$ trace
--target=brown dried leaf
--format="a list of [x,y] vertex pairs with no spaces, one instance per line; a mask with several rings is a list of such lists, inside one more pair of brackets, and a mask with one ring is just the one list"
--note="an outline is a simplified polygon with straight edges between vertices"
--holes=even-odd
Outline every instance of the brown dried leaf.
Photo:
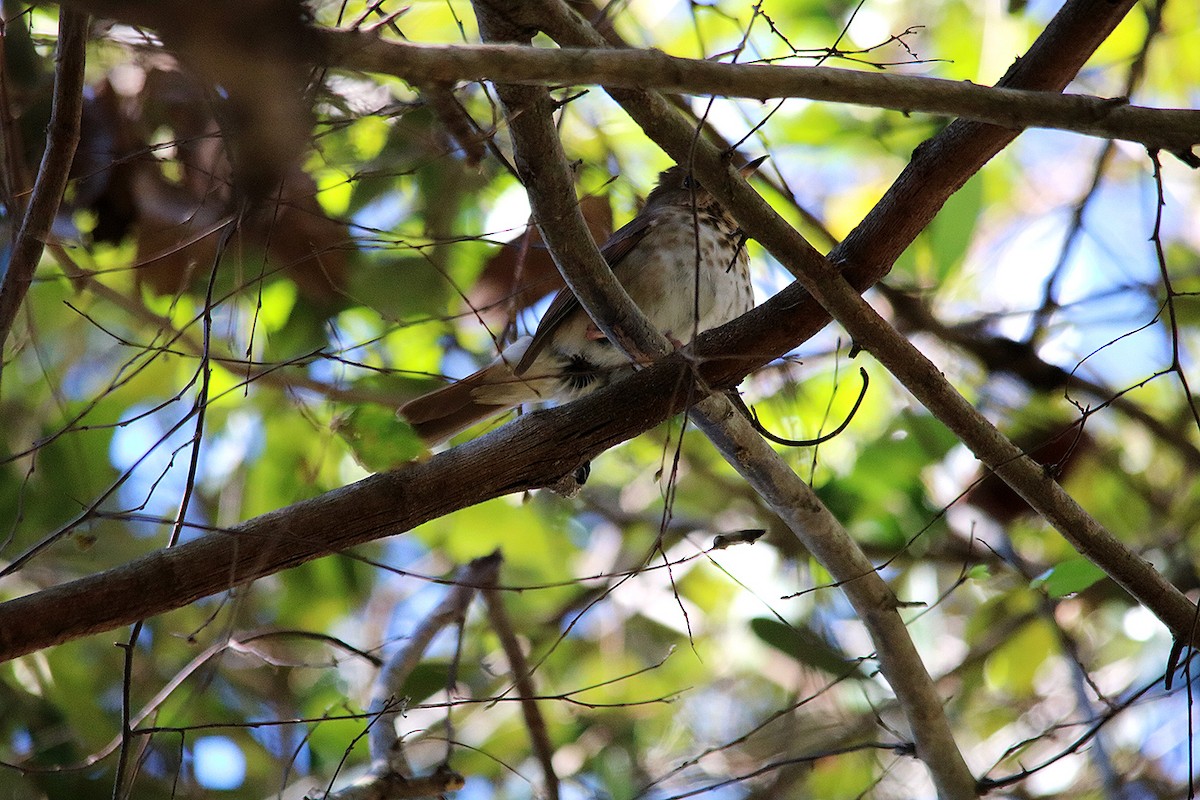
[[[542,297],[561,288],[564,283],[536,227],[531,225],[524,233],[507,243],[490,259],[468,295],[467,303],[490,323],[504,320],[509,313],[516,313],[532,305]],[[599,244],[606,240],[612,231],[612,212],[607,196],[589,195],[581,198],[580,207],[592,237]]]

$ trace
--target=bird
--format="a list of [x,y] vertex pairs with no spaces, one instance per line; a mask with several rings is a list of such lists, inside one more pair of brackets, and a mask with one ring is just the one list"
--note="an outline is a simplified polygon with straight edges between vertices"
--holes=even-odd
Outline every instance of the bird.
[[[689,167],[677,164],[661,172],[641,211],[599,248],[616,278],[653,325],[675,344],[686,344],[698,333],[723,324],[749,311],[754,304],[745,238],[734,218],[692,177]],[[522,336],[503,349],[497,360],[473,374],[407,402],[398,411],[429,447],[440,444],[475,424],[526,403],[552,401],[567,402],[602,387],[636,369],[630,359],[604,336],[567,286],[556,294],[533,334]],[[765,160],[765,156],[747,163],[740,171],[747,178]]]

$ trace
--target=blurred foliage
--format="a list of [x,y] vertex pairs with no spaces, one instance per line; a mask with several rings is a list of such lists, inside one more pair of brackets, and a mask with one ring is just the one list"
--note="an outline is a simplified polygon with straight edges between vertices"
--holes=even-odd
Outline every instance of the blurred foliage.
[[[119,565],[165,545],[184,493],[195,436],[201,441],[185,541],[426,455],[394,410],[401,402],[488,361],[509,327],[529,327],[556,277],[527,229],[528,205],[510,170],[504,119],[489,87],[471,83],[452,94],[476,123],[477,143],[454,138],[420,92],[400,80],[330,69],[315,76],[313,150],[286,175],[277,207],[251,217],[223,244],[221,223],[235,211],[216,92],[130,27],[98,26],[89,56],[88,117],[70,194],[3,361],[0,491],[4,565],[58,532],[58,541],[0,584],[0,601]],[[923,768],[902,749],[904,721],[876,665],[868,635],[831,579],[697,433],[676,419],[598,458],[582,496],[570,501],[544,493],[495,499],[369,546],[311,563],[146,621],[133,650],[128,702],[138,724],[160,729],[130,752],[131,797],[303,795],[366,767],[365,711],[378,658],[393,654],[441,597],[456,566],[500,548],[504,602],[532,664],[565,797],[668,798],[695,791],[722,798],[932,797]],[[1189,727],[1184,688],[1156,689],[1171,644],[1167,632],[1008,491],[985,479],[964,447],[864,354],[849,362],[847,337],[834,327],[749,378],[742,387],[768,429],[809,438],[838,425],[857,396],[857,364],[871,371],[870,393],[847,432],[819,448],[784,451],[893,585],[975,774],[998,779],[1048,762],[1020,782],[1018,797],[1180,797],[1187,782]],[[949,336],[897,319],[969,399],[1039,458],[1100,521],[1185,590],[1197,590],[1196,426],[1177,378],[1162,374],[1122,398],[1164,426],[1155,431],[1107,400],[1169,367],[1173,334],[1190,373],[1200,331],[1194,296],[1176,297],[1177,332],[1157,316],[1165,295],[1151,243],[1156,197],[1145,152],[1118,142],[1093,193],[1087,192],[1103,143],[1067,134],[1031,130],[965,185],[897,264],[888,282],[964,337],[1009,337],[1101,389],[1039,392],[1021,374],[991,372]],[[739,60],[813,64],[838,40],[837,66],[993,83],[1043,28],[1057,4],[1033,1],[1012,12],[963,0],[855,2],[763,2]],[[942,119],[798,100],[775,104],[699,98],[689,106],[733,142],[764,120],[741,149],[771,154],[759,189],[823,249],[853,228]],[[112,797],[121,722],[124,631],[68,643],[0,666],[0,792],[13,798]],[[537,796],[542,782],[496,632],[477,602],[460,630],[443,631],[409,680],[401,734],[418,769],[449,756],[471,800]],[[599,90],[560,89],[562,136],[597,238],[629,218],[666,160]],[[1188,3],[1170,2],[1157,31],[1139,6],[1086,67],[1071,90],[1117,96],[1149,38],[1145,70],[1131,97],[1144,105],[1194,105],[1200,78],[1200,23]],[[55,10],[5,3],[6,92],[25,162],[8,176],[34,173],[48,113]],[[755,6],[725,0],[709,4],[637,2],[609,6],[616,31],[629,43],[710,58],[741,43]],[[318,25],[372,24],[395,11],[383,32],[425,42],[477,42],[470,5],[460,2],[376,3],[315,3]],[[1192,294],[1200,284],[1195,173],[1165,159],[1163,243],[1175,289]],[[789,280],[756,246],[754,273],[761,300]],[[765,527],[763,540],[709,551],[715,534]],[[203,430],[195,413],[205,351],[211,371]],[[205,736],[231,746],[241,760],[199,748]],[[1095,725],[1095,747],[1067,750]]]

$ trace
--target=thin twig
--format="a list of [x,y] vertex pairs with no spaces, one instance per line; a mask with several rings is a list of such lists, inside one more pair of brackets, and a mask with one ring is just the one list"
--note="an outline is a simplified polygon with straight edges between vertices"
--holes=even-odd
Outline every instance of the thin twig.
[[[1103,179],[1117,151],[1115,140],[1108,140],[1096,158],[1088,188],[1073,208],[1070,224],[1056,260],[1043,286],[1042,302],[1032,318],[1029,332],[1025,338],[1032,346],[1041,343],[1047,325],[1053,313],[1060,308],[1057,296],[1059,283],[1066,270],[1084,229],[1083,224],[1086,210],[1097,195]],[[1151,46],[1163,31],[1162,19],[1166,0],[1156,0],[1153,6],[1146,10],[1147,30],[1138,53],[1130,64],[1122,92],[1125,97],[1132,97],[1144,77]]]

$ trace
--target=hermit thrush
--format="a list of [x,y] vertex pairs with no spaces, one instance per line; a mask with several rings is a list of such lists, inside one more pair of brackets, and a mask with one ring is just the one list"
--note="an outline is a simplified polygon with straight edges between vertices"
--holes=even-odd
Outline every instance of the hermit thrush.
[[[661,173],[641,212],[611,236],[600,249],[621,285],[659,331],[675,342],[688,342],[695,334],[720,325],[748,311],[754,304],[743,235],[732,217],[691,176],[686,166],[675,166]],[[533,335],[520,338],[505,348],[498,360],[468,377],[406,403],[399,412],[428,444],[437,444],[481,420],[526,403],[551,400],[568,401],[594,390],[632,371],[634,365],[597,328],[568,287],[556,294]],[[742,175],[750,175],[762,161],[762,157],[742,168]]]

